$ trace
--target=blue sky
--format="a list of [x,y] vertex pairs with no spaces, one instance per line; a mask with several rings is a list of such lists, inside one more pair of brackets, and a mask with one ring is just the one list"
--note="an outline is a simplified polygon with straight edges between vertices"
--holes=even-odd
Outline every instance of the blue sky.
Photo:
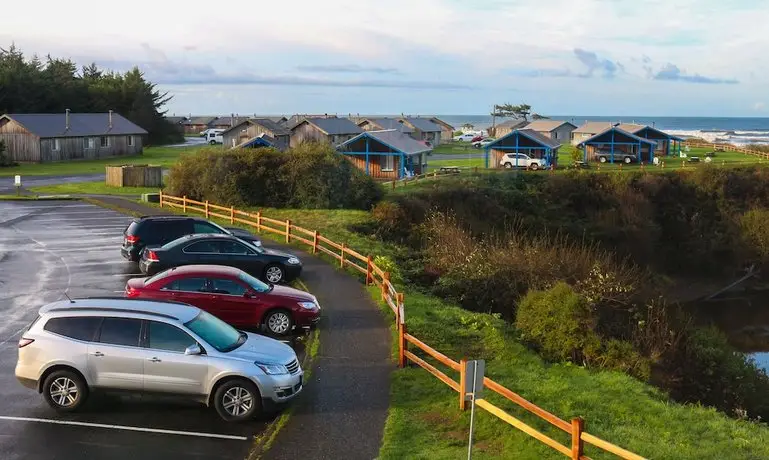
[[363,113],[368,114],[487,114],[494,103],[528,103],[541,114],[688,116],[769,116],[769,61],[761,51],[769,49],[769,36],[764,29],[769,22],[769,10],[761,0],[714,1],[710,0],[466,0],[311,1],[267,2],[232,0],[220,6],[181,7],[179,3],[137,0],[122,12],[118,3],[106,8],[101,0],[14,2],[4,7],[10,20],[0,30],[0,47],[15,42],[24,52],[73,58],[83,64],[92,62],[121,71],[137,64],[153,82],[174,95],[168,113],[221,114]]

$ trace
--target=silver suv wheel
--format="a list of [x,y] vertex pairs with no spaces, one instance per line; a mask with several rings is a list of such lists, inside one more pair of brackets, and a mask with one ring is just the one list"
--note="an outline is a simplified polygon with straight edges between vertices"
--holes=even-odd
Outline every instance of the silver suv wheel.
[[247,421],[254,417],[261,407],[261,397],[257,388],[252,382],[244,379],[237,379],[226,382],[217,388],[214,398],[214,405],[217,412],[222,419],[229,422],[240,422]]
[[88,389],[86,383],[82,380],[78,374],[72,371],[62,369],[51,373],[45,380],[43,384],[42,391],[46,402],[52,407],[58,411],[65,412],[72,412],[78,409],[84,402],[88,393]]

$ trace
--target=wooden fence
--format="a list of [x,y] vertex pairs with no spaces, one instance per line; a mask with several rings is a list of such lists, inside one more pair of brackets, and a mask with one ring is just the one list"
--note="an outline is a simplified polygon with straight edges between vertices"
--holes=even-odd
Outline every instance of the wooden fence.
[[769,152],[758,151],[736,146],[731,144],[709,143],[705,143],[697,141],[685,141],[684,145],[691,147],[704,148],[711,148],[715,151],[721,151],[736,152],[760,157],[765,159],[769,159]]
[[106,166],[106,185],[117,187],[162,187],[162,169],[160,166],[140,165],[133,165],[109,166]]
[[[354,270],[365,276],[366,285],[377,285],[381,291],[381,298],[393,312],[398,333],[398,366],[404,368],[410,362],[415,363],[436,377],[454,391],[459,393],[458,404],[460,410],[466,410],[464,380],[465,359],[456,362],[407,332],[404,294],[398,291],[390,280],[390,275],[375,264],[371,255],[363,255],[350,248],[344,243],[338,243],[324,237],[316,230],[305,229],[294,224],[289,220],[276,220],[262,215],[260,211],[255,213],[186,198],[167,195],[160,192],[160,206],[179,209],[184,212],[198,212],[209,218],[214,217],[249,226],[260,232],[268,232],[284,237],[286,243],[300,242],[308,246],[313,254],[320,252],[328,255],[338,262],[340,267]],[[499,395],[571,436],[571,444],[566,446],[511,415],[485,399],[476,400],[477,406],[571,459],[590,460],[584,453],[585,443],[614,454],[623,459],[640,460],[644,458],[586,432],[583,418],[575,418],[569,421],[564,420],[536,405],[486,376],[483,383],[486,389]],[[430,357],[458,376],[456,380],[418,355],[417,351]]]

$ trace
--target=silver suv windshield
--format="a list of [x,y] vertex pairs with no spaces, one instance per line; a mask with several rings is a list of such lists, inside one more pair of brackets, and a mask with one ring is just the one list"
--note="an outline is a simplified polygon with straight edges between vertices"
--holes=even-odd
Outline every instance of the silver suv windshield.
[[207,343],[220,352],[229,352],[241,346],[247,340],[247,335],[235,329],[226,323],[214,316],[202,310],[195,318],[184,324],[187,327]]

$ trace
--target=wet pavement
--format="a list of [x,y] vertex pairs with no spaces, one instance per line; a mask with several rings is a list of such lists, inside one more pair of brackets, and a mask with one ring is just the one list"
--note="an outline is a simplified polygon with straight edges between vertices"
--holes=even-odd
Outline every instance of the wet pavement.
[[93,396],[78,414],[58,414],[48,407],[40,394],[21,386],[14,377],[18,340],[25,327],[35,318],[38,308],[47,303],[65,298],[65,291],[71,298],[89,296],[121,296],[126,280],[139,274],[137,266],[122,259],[119,252],[123,231],[131,218],[113,211],[77,201],[0,202],[0,316],[0,387],[0,456],[3,460],[22,459],[109,459],[245,458],[258,435],[270,419],[269,415],[248,424],[228,424],[220,420],[213,410],[194,403],[146,396]]

